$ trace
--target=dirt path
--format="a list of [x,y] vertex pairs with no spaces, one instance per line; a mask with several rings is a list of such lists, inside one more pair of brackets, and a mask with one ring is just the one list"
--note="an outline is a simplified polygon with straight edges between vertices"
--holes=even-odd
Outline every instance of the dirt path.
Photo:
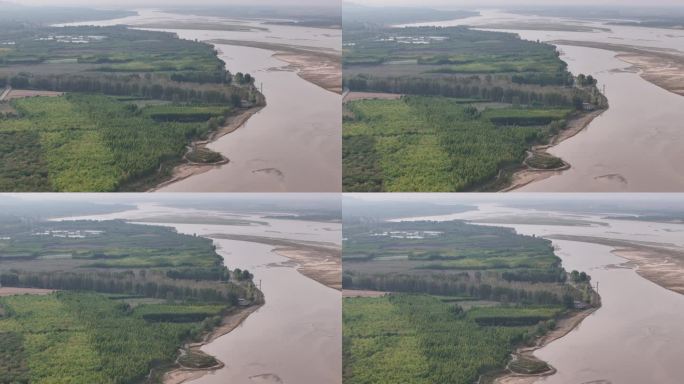
[[[205,164],[191,163],[186,159],[187,153],[183,158],[184,163],[178,165],[173,169],[171,177],[146,191],[149,192],[155,192],[169,185],[195,175],[201,174],[225,164],[229,163],[229,159],[224,157],[222,162],[210,164]],[[189,146],[198,149],[205,148],[209,144],[228,134],[233,132],[244,125],[246,121],[263,108],[263,106],[259,106],[247,109],[238,115],[230,116],[224,126],[215,131],[206,139],[194,141]]]
[[[528,155],[528,159],[532,154],[548,154],[549,149],[570,138],[576,135],[586,128],[594,119],[603,113],[606,109],[601,109],[580,116],[569,121],[567,127],[558,134],[552,138],[549,144],[537,146],[533,147]],[[513,191],[534,182],[542,180],[561,173],[572,166],[566,163],[563,167],[551,170],[537,169],[524,165],[524,168],[514,173],[508,186],[500,190],[500,192],[508,192]]]

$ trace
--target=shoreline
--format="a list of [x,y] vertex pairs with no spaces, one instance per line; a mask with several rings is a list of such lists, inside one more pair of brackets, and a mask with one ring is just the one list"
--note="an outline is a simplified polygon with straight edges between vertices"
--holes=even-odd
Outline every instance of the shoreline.
[[225,234],[213,234],[206,237],[250,242],[273,246],[272,252],[286,258],[297,265],[295,269],[299,273],[329,288],[342,291],[341,262],[341,248],[336,246],[326,246],[327,243],[324,244],[251,235]]
[[262,42],[222,39],[208,40],[209,44],[220,44],[249,47],[273,51],[272,57],[290,64],[283,69],[290,69],[295,71],[300,78],[333,93],[342,94],[342,83],[341,52],[319,48]]
[[[534,346],[517,348],[514,355],[538,361],[543,361],[534,356],[534,352],[565,336],[578,327],[583,320],[600,308],[600,306],[580,311],[576,311],[570,316],[561,318],[554,329],[539,338],[536,342]],[[510,371],[494,379],[493,384],[532,384],[544,377],[553,375],[557,372],[555,368],[547,363],[549,370],[535,374],[525,374],[510,372]]]
[[548,150],[556,146],[564,141],[573,137],[583,131],[596,118],[605,112],[607,109],[600,109],[581,115],[570,120],[567,125],[566,128],[551,138],[548,144],[538,145],[531,148],[528,152],[528,157],[521,165],[522,168],[512,173],[511,178],[505,187],[498,190],[498,192],[509,192],[514,191],[527,185],[550,177],[559,174],[571,168],[571,165],[561,159],[565,165],[559,168],[551,169],[539,169],[528,166],[526,162],[530,155],[549,155]]
[[[202,347],[231,332],[239,326],[253,313],[257,311],[263,304],[259,304],[241,309],[236,312],[230,313],[223,318],[222,324],[205,335],[202,341],[186,343],[182,348],[190,351],[204,353],[200,351]],[[205,368],[197,368],[179,367],[171,369],[163,374],[162,379],[162,384],[181,384],[191,380],[195,380],[209,373],[225,367],[225,364],[217,359],[218,364],[214,366]]]
[[616,58],[635,67],[639,72],[639,76],[643,79],[669,92],[682,96],[684,96],[684,53],[671,49],[665,49],[650,47],[644,47],[622,44],[583,41],[563,40],[556,40],[549,43],[556,44],[574,46],[607,50],[615,53]]
[[[208,164],[194,163],[187,160],[187,151],[181,159],[181,163],[174,166],[172,170],[170,178],[158,183],[153,187],[146,190],[146,192],[155,192],[174,183],[181,181],[195,175],[201,174],[229,163],[231,161],[222,154],[223,161]],[[230,116],[226,124],[218,129],[210,133],[207,138],[192,141],[189,145],[190,148],[205,149],[207,145],[216,141],[222,137],[235,131],[241,127],[255,114],[265,107],[265,105],[249,108],[236,115]]]
[[628,265],[635,267],[635,272],[641,277],[667,290],[684,295],[684,250],[667,248],[665,244],[659,246],[622,240],[589,236],[556,235],[547,237],[553,239],[586,242],[612,247],[611,253],[625,260]]

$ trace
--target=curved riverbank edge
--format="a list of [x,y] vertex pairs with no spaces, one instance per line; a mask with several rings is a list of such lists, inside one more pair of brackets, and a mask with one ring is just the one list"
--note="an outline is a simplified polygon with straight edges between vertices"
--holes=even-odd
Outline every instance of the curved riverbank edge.
[[546,238],[553,239],[584,242],[608,246],[612,248],[611,253],[626,260],[628,266],[635,267],[635,271],[639,276],[673,292],[684,295],[684,249],[665,244],[637,242],[617,239],[589,236],[567,235],[554,235]]
[[638,71],[641,78],[661,88],[684,97],[684,52],[670,49],[636,46],[632,45],[587,41],[563,40],[550,41],[551,44],[574,46],[599,49],[610,51],[616,53],[615,57],[626,63],[633,65]]
[[[521,347],[516,350],[515,355],[528,359],[539,360],[534,354],[534,352],[565,336],[578,327],[584,319],[601,307],[593,307],[588,309],[574,312],[569,316],[564,317],[558,320],[557,325],[553,330],[538,339],[535,345],[531,347]],[[524,374],[509,372],[496,378],[492,383],[499,384],[531,384],[543,377],[550,376],[556,373],[556,369],[549,364],[550,369],[544,372],[536,374]]]
[[[533,147],[530,151],[533,154],[549,155],[548,150],[556,146],[566,140],[573,137],[582,131],[597,117],[603,113],[608,109],[600,109],[587,113],[585,113],[569,121],[565,129],[553,136],[548,144]],[[509,192],[523,187],[531,183],[536,182],[561,173],[571,168],[571,165],[564,161],[565,166],[554,169],[538,169],[523,165],[524,168],[518,170],[513,173],[507,186],[499,190],[499,192]]]
[[211,44],[221,44],[248,47],[269,50],[275,52],[272,56],[289,64],[290,69],[294,70],[300,78],[333,93],[342,94],[342,83],[341,52],[328,49],[304,46],[251,41],[220,39],[216,39],[207,41]]
[[[147,190],[147,192],[155,192],[165,187],[195,175],[201,174],[221,166],[228,163],[229,159],[222,154],[223,160],[216,163],[206,164],[194,163],[187,160],[187,153],[183,157],[182,163],[175,166],[172,171],[170,178]],[[242,113],[228,117],[226,124],[217,130],[212,132],[206,139],[195,140],[190,144],[190,148],[203,149],[209,144],[214,142],[224,136],[233,132],[244,125],[251,117],[265,107],[265,105],[245,109]]]
[[270,237],[250,235],[230,234],[212,234],[207,237],[264,244],[274,247],[271,251],[295,263],[297,272],[327,287],[340,291],[342,290],[342,271],[341,248],[335,244],[309,241],[292,240]]
[[[258,304],[235,311],[229,314],[223,318],[221,325],[214,329],[206,335],[202,341],[198,342],[187,343],[183,348],[190,351],[204,353],[200,351],[202,347],[229,333],[241,325],[244,320],[250,315],[259,309],[264,304]],[[219,361],[219,364],[206,368],[192,368],[182,367],[173,369],[165,373],[162,380],[163,384],[178,384],[185,383],[192,380],[195,380],[211,372],[225,367],[225,363]]]

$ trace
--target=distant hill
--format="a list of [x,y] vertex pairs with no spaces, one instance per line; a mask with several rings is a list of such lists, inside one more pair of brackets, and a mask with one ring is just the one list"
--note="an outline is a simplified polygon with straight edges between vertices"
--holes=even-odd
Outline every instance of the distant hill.
[[342,11],[343,24],[352,23],[375,24],[381,26],[409,23],[452,20],[480,15],[479,12],[467,10],[447,10],[419,7],[373,7],[360,5],[352,2],[343,2]]

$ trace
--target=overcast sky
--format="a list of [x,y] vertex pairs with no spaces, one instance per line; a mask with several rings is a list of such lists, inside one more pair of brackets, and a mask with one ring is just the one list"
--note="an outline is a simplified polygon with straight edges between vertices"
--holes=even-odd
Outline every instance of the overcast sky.
[[27,5],[73,6],[87,6],[92,8],[101,7],[120,7],[139,8],[159,6],[188,6],[215,5],[228,6],[237,4],[244,5],[270,5],[329,6],[339,5],[341,0],[0,0],[0,2],[4,1]]
[[680,6],[684,5],[684,0],[584,0],[349,0],[358,4],[378,6],[382,5],[407,6],[427,6],[456,8],[460,6],[472,7],[485,6],[508,6],[521,4],[528,5],[542,5],[546,6],[557,5],[574,5],[585,4],[599,6],[651,6]]

